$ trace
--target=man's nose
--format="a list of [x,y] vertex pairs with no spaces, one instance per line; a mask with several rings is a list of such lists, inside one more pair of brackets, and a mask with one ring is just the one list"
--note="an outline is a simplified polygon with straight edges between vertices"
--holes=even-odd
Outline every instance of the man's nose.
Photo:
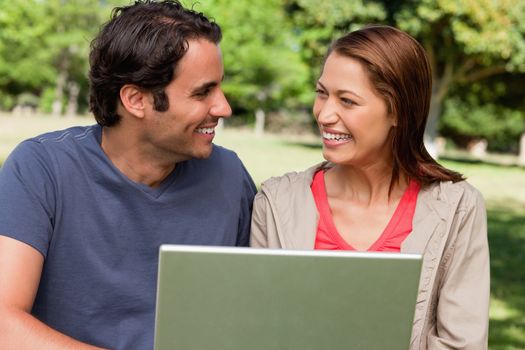
[[217,94],[216,100],[210,111],[210,114],[217,117],[226,118],[230,117],[232,114],[232,110],[222,90]]

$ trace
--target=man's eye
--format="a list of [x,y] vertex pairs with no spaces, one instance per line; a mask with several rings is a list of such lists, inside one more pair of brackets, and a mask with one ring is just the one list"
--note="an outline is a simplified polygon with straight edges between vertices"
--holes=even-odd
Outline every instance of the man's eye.
[[206,89],[206,90],[199,91],[194,95],[200,97],[205,97],[210,94],[210,89]]
[[194,97],[202,99],[202,98],[206,98],[211,92],[211,89],[203,89],[205,90],[200,90],[195,92],[193,95]]

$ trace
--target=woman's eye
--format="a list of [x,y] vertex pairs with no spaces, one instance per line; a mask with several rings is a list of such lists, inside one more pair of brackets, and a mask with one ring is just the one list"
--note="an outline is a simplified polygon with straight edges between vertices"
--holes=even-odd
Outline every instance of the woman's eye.
[[355,104],[353,100],[346,98],[342,98],[340,99],[343,104],[348,105],[353,105]]
[[321,95],[326,95],[326,92],[323,90],[318,88],[315,90],[316,94]]

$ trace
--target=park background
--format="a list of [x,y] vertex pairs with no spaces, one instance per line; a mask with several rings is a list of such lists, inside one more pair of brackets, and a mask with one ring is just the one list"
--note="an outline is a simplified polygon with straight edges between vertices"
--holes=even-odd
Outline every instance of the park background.
[[[225,67],[224,89],[235,113],[217,133],[216,142],[237,152],[258,185],[268,177],[303,169],[321,160],[321,143],[316,133],[310,111],[314,96],[315,84],[327,46],[336,36],[369,23],[391,24],[405,30],[417,38],[427,51],[432,65],[434,86],[425,143],[444,165],[465,174],[471,183],[480,189],[487,201],[492,278],[489,349],[525,349],[525,136],[525,0],[393,0],[375,1],[353,0],[204,0],[193,2],[185,0],[184,4],[213,17],[222,26],[224,37],[221,45]],[[0,0],[0,165],[19,141],[45,131],[94,123],[87,106],[88,83],[87,79],[89,44],[115,5],[127,5],[130,1],[106,0]]]

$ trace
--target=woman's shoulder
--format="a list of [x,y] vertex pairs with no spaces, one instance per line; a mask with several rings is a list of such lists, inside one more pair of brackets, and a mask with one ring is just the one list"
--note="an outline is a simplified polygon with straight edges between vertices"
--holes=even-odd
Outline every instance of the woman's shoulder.
[[452,189],[459,189],[463,191],[465,195],[470,196],[482,196],[480,191],[470,183],[466,180],[461,180],[463,181],[453,182],[451,181],[441,182],[441,187],[442,185],[443,190]]
[[484,203],[483,196],[479,190],[466,180],[456,182],[448,181],[439,181],[432,184],[422,191],[429,194],[431,197],[440,201],[447,201],[455,198],[459,199],[460,203],[466,205],[478,203]]
[[269,178],[261,184],[261,191],[274,194],[282,192],[284,190],[292,190],[297,188],[301,188],[307,186],[309,187],[312,181],[314,174],[320,169],[322,169],[327,166],[327,162],[322,162],[310,167],[306,170],[297,172],[297,171],[288,172],[283,175]]

